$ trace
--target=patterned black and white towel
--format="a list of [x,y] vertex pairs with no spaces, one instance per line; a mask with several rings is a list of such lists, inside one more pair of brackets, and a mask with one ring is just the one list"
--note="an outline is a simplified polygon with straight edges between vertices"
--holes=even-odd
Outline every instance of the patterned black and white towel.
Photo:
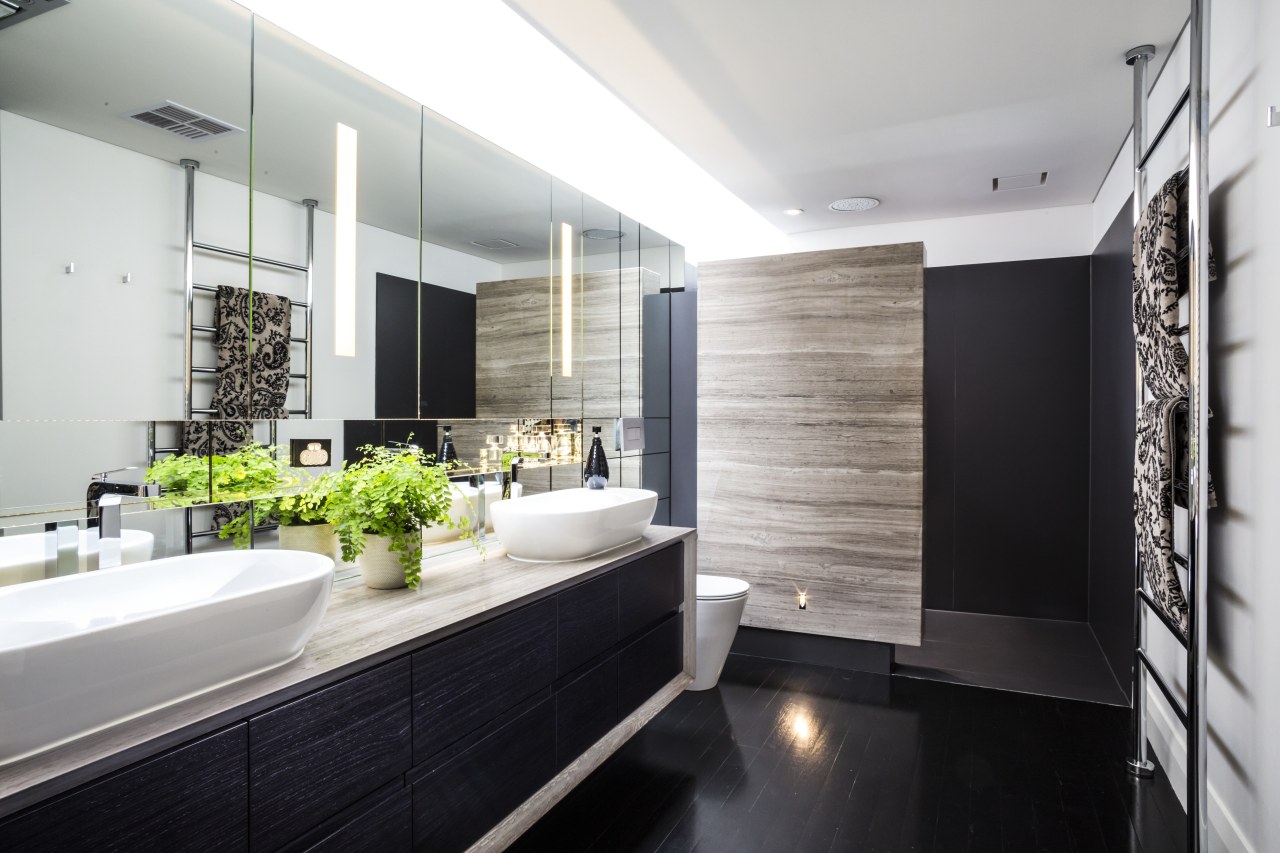
[[[1179,265],[1179,248],[1186,243],[1186,229],[1180,226],[1180,210],[1185,211],[1185,185],[1180,174],[1169,178],[1148,205],[1135,231],[1133,249],[1133,324],[1137,354],[1143,378],[1154,399],[1144,404],[1138,411],[1134,474],[1134,511],[1140,568],[1153,596],[1168,617],[1186,633],[1188,629],[1187,602],[1173,560],[1174,453],[1176,440],[1181,482],[1186,482],[1188,452],[1185,421],[1176,417],[1179,404],[1186,402],[1189,389],[1189,358],[1178,331],[1178,299],[1183,288],[1184,265]],[[1216,488],[1209,478],[1209,506],[1216,506]],[[1216,263],[1210,249],[1210,282],[1217,280]]]

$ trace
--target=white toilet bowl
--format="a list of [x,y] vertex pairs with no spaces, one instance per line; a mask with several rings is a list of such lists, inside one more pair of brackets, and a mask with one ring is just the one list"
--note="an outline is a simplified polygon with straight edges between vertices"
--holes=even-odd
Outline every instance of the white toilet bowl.
[[687,690],[705,690],[714,687],[717,683],[738,628],[744,609],[750,585],[739,579],[720,576],[698,574],[697,578],[696,643],[696,677]]

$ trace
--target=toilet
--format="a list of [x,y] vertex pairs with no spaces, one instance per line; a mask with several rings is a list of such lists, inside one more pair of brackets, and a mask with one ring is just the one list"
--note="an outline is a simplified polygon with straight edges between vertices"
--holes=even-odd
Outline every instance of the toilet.
[[749,584],[741,579],[721,576],[698,574],[696,578],[696,633],[696,677],[687,690],[706,690],[716,686],[740,622],[748,595]]

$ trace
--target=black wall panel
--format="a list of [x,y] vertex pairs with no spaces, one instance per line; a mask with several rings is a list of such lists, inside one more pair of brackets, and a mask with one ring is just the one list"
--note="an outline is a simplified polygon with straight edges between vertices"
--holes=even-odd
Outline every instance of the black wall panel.
[[1132,210],[1131,199],[1121,209],[1091,257],[1092,397],[1090,424],[1089,619],[1095,635],[1122,689],[1129,694],[1133,651],[1134,534],[1132,508],[1132,479],[1135,425],[1134,349],[1131,320]]
[[1025,617],[1084,621],[1088,618],[1089,328],[1089,257],[1078,257],[926,269],[926,531],[924,561],[926,607]]

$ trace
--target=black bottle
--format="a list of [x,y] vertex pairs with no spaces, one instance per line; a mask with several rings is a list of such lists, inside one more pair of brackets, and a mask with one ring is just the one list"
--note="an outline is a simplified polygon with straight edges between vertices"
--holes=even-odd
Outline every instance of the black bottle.
[[455,449],[451,433],[451,426],[443,426],[443,437],[438,457],[439,463],[447,466],[456,463],[458,459],[458,455]]
[[609,470],[607,461],[600,437],[601,428],[597,426],[593,428],[593,439],[584,470],[584,479],[587,487],[593,489],[604,489],[608,484]]

